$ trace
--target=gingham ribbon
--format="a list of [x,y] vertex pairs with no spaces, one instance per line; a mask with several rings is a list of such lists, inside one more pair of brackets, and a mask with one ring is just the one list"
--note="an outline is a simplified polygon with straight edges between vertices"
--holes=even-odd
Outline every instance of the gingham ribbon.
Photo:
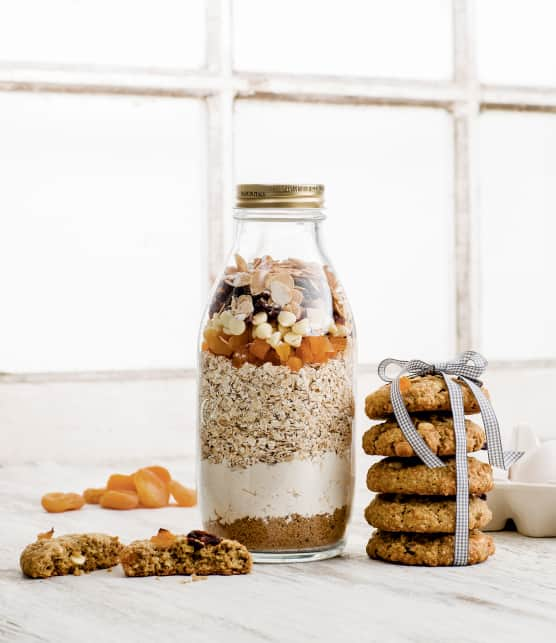
[[[503,452],[498,422],[490,401],[481,390],[482,383],[479,379],[488,364],[487,360],[477,352],[467,351],[458,356],[455,360],[448,362],[428,363],[421,360],[404,361],[391,358],[387,358],[379,364],[378,373],[382,380],[391,383],[390,396],[395,417],[405,437],[421,460],[430,468],[442,467],[446,464],[431,451],[416,429],[404,404],[400,389],[400,379],[401,375],[420,376],[431,374],[441,374],[447,386],[453,415],[456,450],[456,521],[454,555],[454,566],[466,565],[468,561],[468,542],[469,538],[468,517],[469,495],[466,433],[462,389],[451,377],[455,376],[468,385],[479,406],[486,434],[489,461],[491,465],[506,469],[523,454],[516,451]],[[387,369],[395,365],[399,370],[396,376],[392,377],[387,374]]]

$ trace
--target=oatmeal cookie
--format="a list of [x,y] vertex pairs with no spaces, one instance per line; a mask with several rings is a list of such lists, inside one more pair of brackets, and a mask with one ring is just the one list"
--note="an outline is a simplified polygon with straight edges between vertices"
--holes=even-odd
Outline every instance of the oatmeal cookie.
[[27,546],[22,553],[20,559],[20,565],[23,573],[27,576],[33,578],[44,578],[69,574],[78,575],[82,573],[111,567],[118,564],[120,553],[123,547],[116,536],[112,536],[100,533],[70,534],[54,538],[52,530],[44,534],[40,534],[37,541]]
[[193,531],[186,535],[175,535],[161,528],[158,534],[149,540],[134,541],[124,548],[121,554],[121,563],[126,576],[213,575],[229,575],[246,574],[251,571],[252,559],[245,546],[236,541],[220,538],[203,531]]
[[[380,494],[374,498],[365,511],[365,518],[371,525],[383,531],[402,532],[435,533],[454,533],[456,522],[456,501],[454,497],[430,496],[407,496],[399,494]],[[482,529],[490,522],[492,515],[485,500],[476,496],[471,496],[469,500],[469,529]]]
[[[367,430],[363,436],[362,445],[365,452],[370,455],[409,457],[416,456],[415,452],[404,436],[396,420],[392,418]],[[433,453],[442,456],[455,455],[455,438],[453,420],[451,415],[432,414],[421,416],[412,416],[413,422],[419,433]],[[467,452],[480,451],[486,441],[484,428],[466,418]]]
[[[382,460],[374,464],[369,470],[367,476],[367,485],[370,490],[381,493],[392,493],[426,495],[452,496],[456,495],[456,463],[454,457],[443,458],[447,466],[435,468],[429,468],[417,458],[403,458],[391,457]],[[483,495],[493,488],[492,467],[472,457],[468,457],[469,494],[474,495]]]
[[[451,406],[449,396],[445,381],[441,375],[429,375],[410,378],[402,377],[400,381],[401,393],[407,409],[409,413],[426,412],[451,411]],[[365,410],[368,417],[372,419],[385,419],[392,415],[393,411],[390,399],[390,384],[386,384],[366,397]],[[463,396],[464,410],[467,414],[479,413],[480,409],[467,384],[453,378],[461,387]],[[482,393],[489,394],[483,386]]]
[[[389,562],[408,565],[439,566],[449,566],[453,564],[454,558],[454,535],[438,535],[403,533],[395,533],[380,531],[376,531],[369,541],[366,550],[369,557]],[[492,537],[474,529],[469,535],[469,550],[468,565],[477,564],[483,562],[496,551]]]

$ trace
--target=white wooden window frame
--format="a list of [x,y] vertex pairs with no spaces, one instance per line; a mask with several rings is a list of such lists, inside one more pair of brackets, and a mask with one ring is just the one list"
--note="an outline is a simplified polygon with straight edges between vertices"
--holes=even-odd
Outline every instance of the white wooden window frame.
[[[206,280],[208,285],[215,279],[224,257],[223,219],[229,214],[233,192],[233,109],[236,100],[275,100],[313,103],[431,107],[445,110],[451,114],[454,122],[454,240],[456,296],[456,347],[461,350],[480,345],[479,325],[477,213],[478,165],[475,156],[479,113],[490,110],[556,112],[556,89],[480,84],[477,71],[473,8],[475,0],[452,0],[453,24],[453,79],[444,81],[362,78],[335,76],[243,72],[234,70],[232,56],[232,3],[227,0],[207,0],[207,60],[204,69],[182,72],[136,68],[95,68],[73,65],[36,65],[0,62],[0,92],[42,92],[91,95],[120,95],[202,99],[206,102],[208,117],[207,237]],[[124,373],[115,371],[93,373],[36,373],[0,374],[0,382],[65,381],[120,379]],[[172,378],[193,375],[192,369],[125,372],[126,379]],[[503,368],[555,368],[556,359],[549,358],[538,360],[499,361],[494,365]],[[365,371],[374,365],[363,365]]]

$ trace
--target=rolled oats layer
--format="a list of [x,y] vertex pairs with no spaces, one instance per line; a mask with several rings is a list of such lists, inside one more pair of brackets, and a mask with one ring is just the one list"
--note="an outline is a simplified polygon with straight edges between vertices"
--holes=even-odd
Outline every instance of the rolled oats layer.
[[245,468],[257,463],[272,464],[297,459],[311,458],[328,451],[343,456],[351,447],[354,405],[349,352],[320,366],[305,365],[299,372],[293,372],[286,366],[278,366],[268,363],[258,366],[247,363],[240,368],[234,367],[228,358],[203,351],[201,358],[200,377],[200,423],[201,457],[214,464],[224,462],[232,468]]

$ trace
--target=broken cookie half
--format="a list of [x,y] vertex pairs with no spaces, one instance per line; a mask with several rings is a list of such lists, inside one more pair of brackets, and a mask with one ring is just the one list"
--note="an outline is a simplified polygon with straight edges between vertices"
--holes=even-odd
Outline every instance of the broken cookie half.
[[58,537],[53,537],[54,529],[38,535],[37,541],[27,546],[22,553],[20,559],[20,565],[24,574],[31,578],[48,578],[52,576],[71,575],[79,575],[86,572],[113,567],[119,563],[119,557],[123,546],[119,541],[118,537],[100,533],[70,534]]
[[233,575],[250,573],[252,566],[252,559],[246,547],[235,540],[223,539],[203,531],[193,531],[185,535],[176,535],[164,529],[160,529],[157,535],[148,540],[140,540],[132,542],[123,549],[120,555],[120,560],[125,573],[128,576],[211,575]]

